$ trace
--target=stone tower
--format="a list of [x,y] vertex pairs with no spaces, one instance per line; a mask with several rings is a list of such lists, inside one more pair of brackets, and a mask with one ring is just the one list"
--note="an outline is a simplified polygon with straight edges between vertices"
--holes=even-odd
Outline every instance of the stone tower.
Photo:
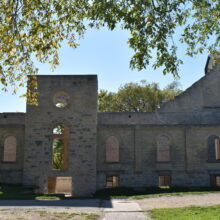
[[[55,192],[52,188],[56,187],[56,178],[69,178],[71,181],[71,191],[73,196],[88,196],[95,192],[96,188],[96,146],[97,124],[97,76],[93,75],[54,75],[53,77],[46,75],[37,76],[39,95],[39,106],[31,106],[27,105],[27,109],[25,123],[25,137],[24,162],[23,181],[24,185],[38,188],[39,192],[46,193],[51,191]],[[64,153],[64,162],[62,170],[53,168],[54,140],[62,140]],[[61,125],[66,129],[64,133],[60,134],[53,131],[55,127]]]

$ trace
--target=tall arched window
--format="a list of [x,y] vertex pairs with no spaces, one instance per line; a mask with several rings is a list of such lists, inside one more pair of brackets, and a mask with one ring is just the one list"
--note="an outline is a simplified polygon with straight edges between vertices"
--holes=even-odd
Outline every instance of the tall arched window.
[[63,124],[58,124],[53,128],[53,132],[52,155],[52,168],[58,170],[64,170],[68,168],[68,150],[69,134],[68,127]]
[[107,138],[106,143],[106,162],[119,162],[119,143],[118,139],[114,136],[111,136]]
[[16,137],[12,136],[8,136],[8,138],[7,136],[4,142],[4,150],[3,161],[6,162],[16,162],[16,154],[17,142]]
[[161,135],[157,140],[157,161],[162,162],[166,162],[170,161],[170,141],[169,137],[165,136],[166,135]]
[[209,137],[208,140],[208,159],[212,161],[215,160],[220,160],[220,142],[219,137],[218,137],[214,135],[213,135]]

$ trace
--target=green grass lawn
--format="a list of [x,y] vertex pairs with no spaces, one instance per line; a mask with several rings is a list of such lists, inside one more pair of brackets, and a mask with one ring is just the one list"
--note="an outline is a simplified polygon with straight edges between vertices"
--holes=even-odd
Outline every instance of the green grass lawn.
[[196,207],[176,208],[156,209],[154,209],[150,211],[151,215],[152,218],[156,220],[219,220],[220,218],[220,205],[215,205],[217,206],[203,207]]

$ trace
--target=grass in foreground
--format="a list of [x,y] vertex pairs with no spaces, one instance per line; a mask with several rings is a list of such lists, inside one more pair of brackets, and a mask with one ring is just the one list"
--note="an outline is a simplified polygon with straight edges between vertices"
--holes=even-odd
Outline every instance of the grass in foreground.
[[220,205],[216,205],[218,206],[202,207],[196,207],[176,208],[158,209],[154,209],[150,211],[151,215],[152,218],[156,220],[219,220],[220,218]]
[[20,210],[11,210],[7,209],[5,210],[1,210],[0,215],[0,219],[11,220],[11,219],[18,220],[22,220],[20,219],[26,220],[24,219],[40,220],[38,219],[45,220],[61,220],[59,219],[66,220],[97,220],[99,217],[99,215],[94,213],[83,213],[63,212],[56,212],[44,211],[40,211]]
[[[61,220],[59,219],[66,220],[95,220],[99,218],[99,215],[94,213],[76,213],[58,212],[50,212],[41,211],[31,212],[36,215],[36,220],[40,219],[38,217],[38,215],[41,219],[42,220]],[[35,219],[34,217],[33,219]]]

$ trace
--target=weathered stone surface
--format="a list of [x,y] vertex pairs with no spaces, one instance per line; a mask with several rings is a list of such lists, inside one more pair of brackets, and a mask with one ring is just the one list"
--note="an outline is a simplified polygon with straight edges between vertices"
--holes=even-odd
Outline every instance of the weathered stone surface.
[[[171,185],[176,186],[209,186],[211,183],[210,179],[215,177],[217,185],[219,185],[220,171],[220,160],[209,160],[208,155],[208,137],[213,136],[220,137],[220,67],[213,66],[204,77],[172,101],[164,104],[155,113],[97,113],[97,76],[38,76],[40,94],[38,107],[27,106],[27,113],[0,113],[0,181],[6,183],[22,183],[26,185],[38,187],[41,192],[48,192],[48,178],[55,177],[72,177],[72,190],[74,196],[87,196],[102,188],[106,187],[106,175],[118,176],[121,186],[137,187],[158,186],[159,176],[171,176]],[[64,170],[52,170],[52,145],[53,137],[52,128],[59,123],[65,124],[69,128],[68,149],[68,168]],[[3,162],[4,142],[7,136],[16,136],[16,162],[10,163]],[[60,91],[68,95],[67,106],[63,108],[57,108],[54,104],[54,94]],[[158,159],[158,144],[163,147],[165,153]],[[112,154],[111,150],[118,150],[117,154]]]
[[[40,188],[42,192],[47,192],[48,182],[48,177],[63,176],[72,177],[73,193],[74,196],[84,196],[91,195],[96,189],[96,152],[97,96],[97,76],[40,76],[38,78],[40,96],[39,99],[39,106],[37,107],[27,106],[26,121],[25,120],[26,128],[26,133],[24,157],[24,168],[23,183],[26,185],[34,185]],[[52,128],[59,123],[63,123],[69,128],[68,153],[68,164],[66,170],[52,170]],[[69,102],[65,108],[57,108],[53,102],[53,95],[56,95],[58,91],[65,91],[69,96]]]

